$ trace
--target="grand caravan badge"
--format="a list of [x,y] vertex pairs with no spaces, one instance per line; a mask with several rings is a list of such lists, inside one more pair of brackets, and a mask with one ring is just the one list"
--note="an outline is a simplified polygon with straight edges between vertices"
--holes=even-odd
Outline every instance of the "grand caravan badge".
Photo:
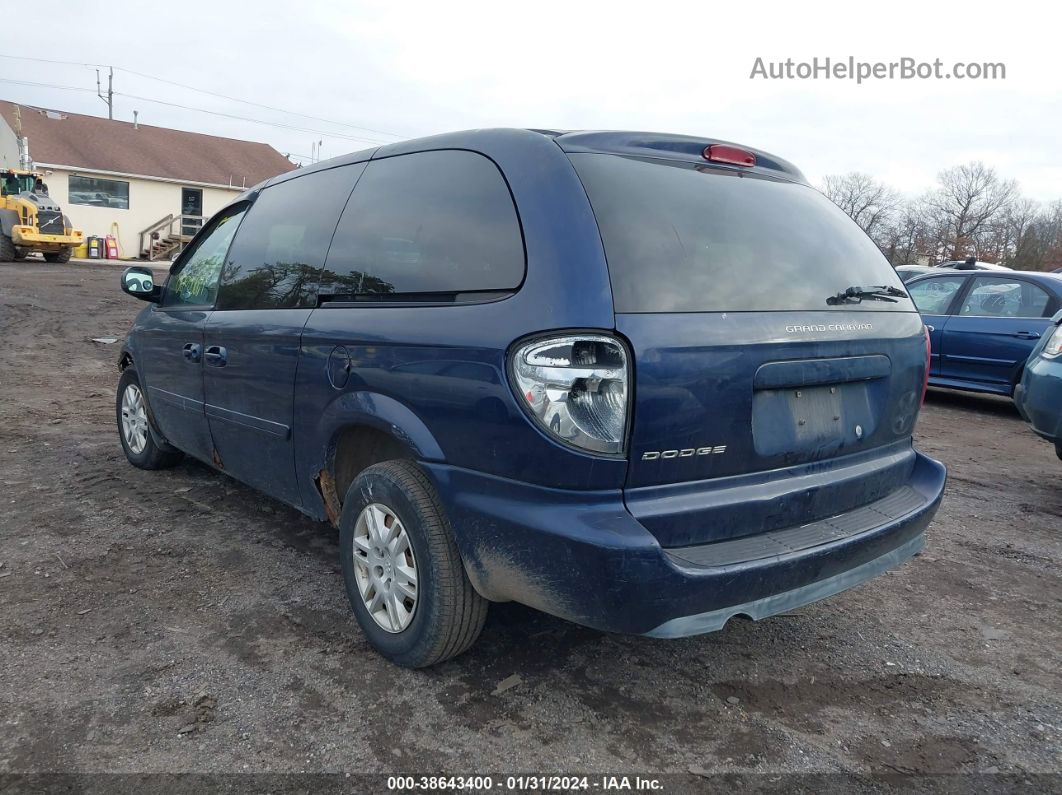
[[787,325],[784,330],[788,333],[811,333],[833,331],[847,332],[854,331],[873,331],[873,324],[869,323],[831,323],[829,324],[799,324]]

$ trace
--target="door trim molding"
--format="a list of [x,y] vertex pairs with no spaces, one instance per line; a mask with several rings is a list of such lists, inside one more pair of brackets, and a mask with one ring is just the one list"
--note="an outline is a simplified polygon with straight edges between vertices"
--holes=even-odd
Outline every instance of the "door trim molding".
[[287,425],[267,420],[207,403],[205,407],[205,412],[208,418],[225,422],[258,431],[277,438],[286,439],[291,436],[291,427]]

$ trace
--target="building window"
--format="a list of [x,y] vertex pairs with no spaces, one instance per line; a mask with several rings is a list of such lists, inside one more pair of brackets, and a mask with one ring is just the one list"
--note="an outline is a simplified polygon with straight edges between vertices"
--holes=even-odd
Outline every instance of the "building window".
[[108,208],[129,209],[129,182],[72,175],[69,178],[69,203],[74,204]]

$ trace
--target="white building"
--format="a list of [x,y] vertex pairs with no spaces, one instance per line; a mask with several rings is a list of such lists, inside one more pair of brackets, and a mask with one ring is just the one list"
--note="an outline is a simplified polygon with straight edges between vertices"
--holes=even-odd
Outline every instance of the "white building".
[[0,167],[19,168],[19,138],[26,139],[34,169],[43,173],[50,196],[61,206],[73,225],[88,235],[117,237],[121,257],[145,256],[154,231],[157,243],[171,236],[191,235],[201,222],[229,202],[244,188],[296,167],[268,144],[225,138],[48,109],[4,101],[0,103]]

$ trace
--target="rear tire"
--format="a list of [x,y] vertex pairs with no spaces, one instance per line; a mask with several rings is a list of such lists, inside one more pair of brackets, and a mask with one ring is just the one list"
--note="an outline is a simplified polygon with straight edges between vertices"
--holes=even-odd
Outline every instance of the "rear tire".
[[44,253],[45,260],[50,263],[66,263],[71,259],[72,251],[70,248],[65,248],[58,252],[48,252]]
[[1061,461],[1062,459],[1062,442],[1056,443],[1055,448],[1056,454]]
[[124,371],[119,381],[116,398],[116,416],[120,440],[127,459],[135,467],[147,470],[154,470],[173,467],[183,459],[183,453],[168,445],[158,444],[153,433],[145,399],[135,367],[129,366]]
[[340,524],[340,557],[346,590],[356,618],[371,645],[384,657],[402,667],[421,668],[450,659],[467,650],[479,636],[486,618],[488,602],[474,590],[466,574],[448,521],[432,483],[414,463],[400,459],[370,466],[357,477],[346,492]]
[[0,234],[0,262],[11,262],[15,260],[17,255],[16,248],[11,237],[4,234]]

